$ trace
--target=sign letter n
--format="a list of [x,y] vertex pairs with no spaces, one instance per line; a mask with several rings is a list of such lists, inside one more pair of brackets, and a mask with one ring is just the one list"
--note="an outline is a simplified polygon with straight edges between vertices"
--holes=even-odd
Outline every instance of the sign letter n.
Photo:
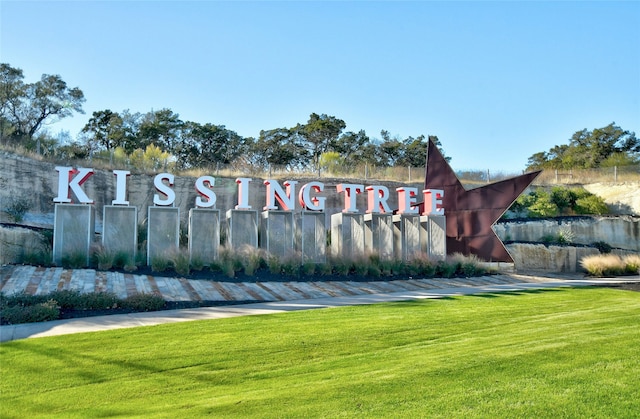
[[58,196],[53,201],[57,203],[71,203],[72,201],[69,196],[70,189],[72,190],[79,202],[85,204],[92,204],[93,200],[86,195],[81,186],[88,178],[94,174],[93,168],[81,168],[75,169],[71,167],[64,167],[58,166],[54,168],[59,172],[58,185]]

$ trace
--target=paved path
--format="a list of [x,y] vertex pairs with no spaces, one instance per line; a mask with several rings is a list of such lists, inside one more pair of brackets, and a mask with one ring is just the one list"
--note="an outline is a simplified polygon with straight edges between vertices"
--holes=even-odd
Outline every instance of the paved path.
[[[192,320],[209,319],[351,305],[418,299],[492,292],[499,292],[567,286],[584,286],[607,282],[618,282],[622,280],[581,280],[578,276],[544,277],[529,275],[506,274],[460,279],[411,279],[386,281],[260,282],[225,282],[149,276],[90,270],[68,270],[60,268],[38,268],[30,266],[5,266],[0,269],[0,292],[7,294],[22,292],[34,295],[49,293],[56,290],[78,290],[82,292],[105,291],[113,292],[122,298],[139,293],[154,293],[169,301],[186,301],[253,302],[253,303],[189,309],[105,316],[6,326],[0,326],[0,342],[18,339],[151,325]],[[639,277],[630,277],[626,281],[640,281]]]
[[161,295],[165,301],[258,302],[264,302],[351,296],[356,295],[439,289],[466,286],[502,285],[531,281],[531,277],[521,278],[505,275],[496,275],[464,279],[414,279],[383,281],[325,281],[257,282],[253,281],[231,282],[204,280],[190,280],[179,278],[101,271],[89,269],[71,269],[8,265],[0,269],[0,292],[8,295],[21,292],[33,295],[44,295],[57,290],[77,290],[83,292],[111,292],[122,298],[141,293]]

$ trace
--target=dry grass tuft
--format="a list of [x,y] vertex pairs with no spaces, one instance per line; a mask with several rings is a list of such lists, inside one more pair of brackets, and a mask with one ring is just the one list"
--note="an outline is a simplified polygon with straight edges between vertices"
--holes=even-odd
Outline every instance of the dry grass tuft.
[[633,274],[640,274],[640,254],[636,254],[632,255],[628,255],[623,258],[623,262],[625,263],[625,268],[628,273]]
[[623,258],[617,255],[611,254],[606,254],[604,255],[593,255],[587,256],[581,259],[580,264],[590,275],[599,277],[606,276],[613,276],[633,273],[637,273],[640,265],[640,255],[630,255]]

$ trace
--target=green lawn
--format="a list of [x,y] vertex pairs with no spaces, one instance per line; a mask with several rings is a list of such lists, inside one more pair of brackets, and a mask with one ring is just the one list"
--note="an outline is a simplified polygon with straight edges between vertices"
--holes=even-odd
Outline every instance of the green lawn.
[[186,323],[17,341],[0,345],[0,417],[168,417],[232,416],[255,417],[554,417],[640,417],[640,292],[595,289],[564,289],[496,294],[310,311]]

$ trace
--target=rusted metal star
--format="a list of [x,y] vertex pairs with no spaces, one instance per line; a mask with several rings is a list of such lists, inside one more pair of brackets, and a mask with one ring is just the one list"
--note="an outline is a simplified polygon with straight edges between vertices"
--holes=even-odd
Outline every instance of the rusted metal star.
[[472,189],[466,190],[432,140],[429,140],[427,155],[425,183],[425,189],[444,189],[444,195],[442,202],[446,218],[447,254],[460,253],[467,255],[473,254],[486,261],[514,262],[502,242],[493,231],[492,226],[508,209],[538,175],[540,171],[533,172]]

